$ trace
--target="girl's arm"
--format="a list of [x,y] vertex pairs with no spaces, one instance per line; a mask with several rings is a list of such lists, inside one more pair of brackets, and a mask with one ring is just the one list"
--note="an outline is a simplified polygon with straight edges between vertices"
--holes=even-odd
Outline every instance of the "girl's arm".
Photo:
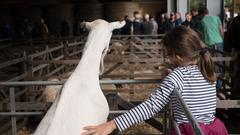
[[114,121],[117,127],[120,131],[122,131],[132,126],[133,125],[143,121],[151,118],[163,109],[170,99],[170,95],[172,94],[174,88],[174,84],[171,82],[167,80],[164,80],[159,87],[155,91],[146,101],[135,107],[129,111],[124,114],[119,116],[114,119]]
[[174,72],[169,75],[169,76],[164,79],[160,85],[150,97],[146,101],[135,107],[129,111],[117,117],[113,120],[96,126],[90,126],[83,128],[87,131],[81,135],[105,135],[109,134],[114,130],[117,128],[121,131],[125,130],[126,129],[135,124],[148,119],[152,117],[164,108],[165,106],[169,101],[174,88],[176,87],[181,88],[183,80],[180,73]]

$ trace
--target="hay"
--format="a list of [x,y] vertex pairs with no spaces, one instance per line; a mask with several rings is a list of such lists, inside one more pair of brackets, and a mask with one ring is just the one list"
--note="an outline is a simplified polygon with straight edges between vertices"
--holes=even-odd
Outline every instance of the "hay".
[[[32,135],[32,131],[25,127],[22,128],[17,131],[17,135]],[[12,135],[11,130],[7,131],[8,132],[1,134],[4,135]]]

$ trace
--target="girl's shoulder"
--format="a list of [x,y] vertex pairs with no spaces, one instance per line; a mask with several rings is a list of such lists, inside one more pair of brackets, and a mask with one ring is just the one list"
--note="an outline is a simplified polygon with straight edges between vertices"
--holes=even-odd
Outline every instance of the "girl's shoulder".
[[178,87],[182,87],[184,80],[184,75],[181,68],[179,67],[175,68],[171,71],[173,72],[171,72],[166,76],[165,80],[171,82],[176,86]]
[[169,75],[169,77],[174,78],[178,78],[182,79],[183,82],[185,77],[186,76],[200,74],[201,74],[200,69],[199,71],[198,65],[188,65],[186,66],[180,66],[173,69],[173,70]]
[[199,71],[198,65],[194,65],[196,64],[192,65],[188,65],[176,67],[173,71],[177,70],[175,71],[177,72],[181,72],[186,73],[194,71]]
[[181,89],[182,89],[184,85],[189,79],[190,78],[194,78],[200,76],[201,76],[201,74],[200,70],[199,70],[197,65],[189,65],[185,66],[181,66],[174,68],[172,72],[166,77],[166,80],[171,82],[176,86]]

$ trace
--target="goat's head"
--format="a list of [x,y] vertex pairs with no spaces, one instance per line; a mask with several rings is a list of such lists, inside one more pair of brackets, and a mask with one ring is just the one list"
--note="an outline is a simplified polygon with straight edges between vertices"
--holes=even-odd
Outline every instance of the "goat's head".
[[101,43],[103,42],[104,43],[99,46],[98,46],[101,50],[104,49],[102,56],[101,65],[101,70],[100,72],[102,73],[104,69],[103,64],[103,59],[107,52],[109,47],[110,40],[112,35],[112,31],[115,29],[119,29],[123,27],[126,23],[125,21],[120,22],[120,21],[113,22],[109,23],[103,20],[99,19],[92,22],[82,22],[81,25],[83,27],[90,31],[90,33],[88,39],[89,40],[93,36],[97,36],[98,38],[98,42]]

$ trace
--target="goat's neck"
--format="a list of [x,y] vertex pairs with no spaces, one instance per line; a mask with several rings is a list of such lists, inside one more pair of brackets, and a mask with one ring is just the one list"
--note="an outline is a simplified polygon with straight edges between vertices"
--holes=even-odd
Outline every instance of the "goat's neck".
[[[99,76],[100,63],[101,61],[102,53],[104,49],[104,45],[102,44],[106,43],[102,40],[99,41],[99,40],[92,38],[91,41],[87,41],[86,45],[85,46],[83,54],[80,62],[77,67],[75,71],[75,74],[83,79],[85,78],[85,77],[89,79],[98,80]],[[90,81],[89,83],[91,83]]]

